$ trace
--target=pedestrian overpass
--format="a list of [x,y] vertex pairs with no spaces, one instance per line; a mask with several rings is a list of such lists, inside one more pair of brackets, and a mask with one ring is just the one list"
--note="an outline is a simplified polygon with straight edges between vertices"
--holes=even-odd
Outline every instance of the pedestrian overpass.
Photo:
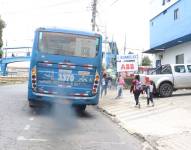
[[31,55],[31,47],[14,47],[10,48],[5,48],[1,49],[3,50],[3,55],[1,59],[0,57],[0,75],[6,76],[7,74],[7,66],[8,64],[17,62],[30,61]]

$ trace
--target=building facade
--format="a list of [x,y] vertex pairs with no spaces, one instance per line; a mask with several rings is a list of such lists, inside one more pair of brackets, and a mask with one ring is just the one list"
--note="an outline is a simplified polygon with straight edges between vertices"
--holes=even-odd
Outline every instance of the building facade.
[[161,64],[173,63],[174,64],[187,63],[191,63],[191,0],[153,0],[152,2],[151,0],[151,5],[152,15],[150,21],[150,49],[146,51],[144,52],[154,54],[155,58],[155,66],[157,66]]

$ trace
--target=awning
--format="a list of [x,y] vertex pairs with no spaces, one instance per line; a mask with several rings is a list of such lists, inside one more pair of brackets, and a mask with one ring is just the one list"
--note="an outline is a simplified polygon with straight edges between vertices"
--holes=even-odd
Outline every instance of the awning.
[[187,34],[189,35],[186,35],[182,37],[176,39],[165,43],[150,49],[143,52],[144,53],[148,53],[152,54],[161,52],[167,49],[183,43],[191,41],[191,34]]
[[144,53],[151,53],[149,54],[159,53],[165,50],[166,49],[150,49],[143,52]]

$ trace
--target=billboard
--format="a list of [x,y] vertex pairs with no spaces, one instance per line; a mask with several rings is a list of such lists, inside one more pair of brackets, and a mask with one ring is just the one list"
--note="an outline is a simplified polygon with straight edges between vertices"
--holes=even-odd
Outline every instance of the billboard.
[[138,60],[138,55],[132,54],[129,54],[125,55],[117,55],[117,72],[133,72],[138,70],[138,65],[137,58]]

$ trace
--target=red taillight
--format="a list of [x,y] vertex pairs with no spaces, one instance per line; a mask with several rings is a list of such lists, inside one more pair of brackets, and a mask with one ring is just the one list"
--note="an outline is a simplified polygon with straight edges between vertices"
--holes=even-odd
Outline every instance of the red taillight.
[[32,79],[32,83],[35,84],[36,82],[36,80]]
[[36,75],[32,75],[32,79],[37,77],[36,76]]
[[35,91],[36,91],[36,67],[33,67],[31,71],[31,76],[32,86],[32,90]]
[[95,89],[93,89],[93,93],[96,94],[97,92],[97,90]]
[[100,77],[98,73],[96,72],[95,78],[93,86],[92,93],[95,95],[97,93],[98,89],[99,85],[98,87],[99,83]]

